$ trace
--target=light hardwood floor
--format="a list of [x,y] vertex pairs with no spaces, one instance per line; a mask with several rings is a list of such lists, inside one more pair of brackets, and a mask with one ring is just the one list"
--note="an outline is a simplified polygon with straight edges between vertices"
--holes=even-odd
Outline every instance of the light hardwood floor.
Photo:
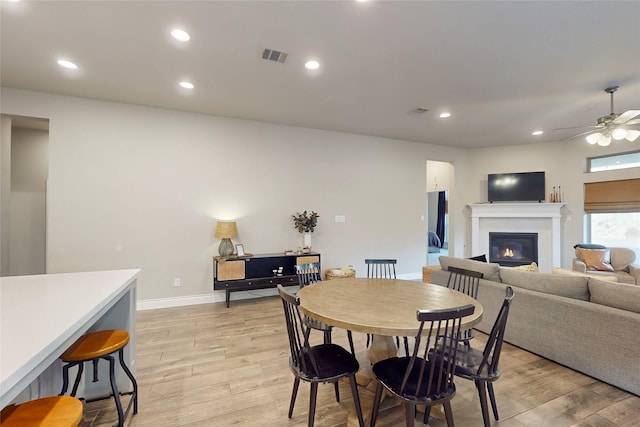
[[[139,385],[139,414],[128,419],[126,425],[131,427],[154,426],[305,426],[307,422],[309,385],[301,382],[293,418],[289,420],[287,414],[293,379],[288,366],[288,347],[281,302],[278,296],[233,302],[228,310],[223,303],[144,311],[137,313],[137,378]],[[557,427],[570,426],[593,427],[640,426],[640,397],[630,394],[510,345],[505,345],[502,358],[503,377],[494,385],[501,419],[496,425],[507,427]],[[332,385],[320,385],[315,425],[345,427],[347,414],[353,407],[348,383],[340,383],[341,403],[336,403]],[[452,402],[456,427],[471,427],[482,426],[478,397],[472,382],[460,379],[456,383],[458,391]],[[117,418],[112,400],[86,404],[82,427],[105,427],[113,425]],[[394,400],[385,399],[376,426],[385,427],[404,425],[404,412]],[[353,333],[360,366],[369,366],[363,334]],[[345,331],[335,329],[333,333],[334,341],[348,348]],[[477,333],[472,345],[480,347],[484,344],[484,334]],[[435,427],[446,426],[445,422],[432,417],[429,425]]]

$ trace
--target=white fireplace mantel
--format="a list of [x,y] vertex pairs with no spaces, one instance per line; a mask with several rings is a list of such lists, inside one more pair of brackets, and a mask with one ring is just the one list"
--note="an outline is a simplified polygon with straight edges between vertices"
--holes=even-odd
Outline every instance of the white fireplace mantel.
[[[551,225],[548,233],[544,230],[540,230],[549,236],[547,248],[539,245],[538,250],[544,254],[549,254],[548,261],[543,257],[539,256],[541,270],[550,271],[552,266],[561,266],[561,209],[564,203],[483,203],[481,204],[469,204],[471,211],[471,237],[472,255],[479,255],[488,251],[488,230],[483,226],[483,222],[492,219],[500,219],[500,228],[492,231],[506,231],[511,227],[517,226],[519,231],[529,231],[536,232],[535,228],[539,225],[540,220]],[[525,228],[532,227],[531,231]],[[487,248],[483,248],[485,244]]]

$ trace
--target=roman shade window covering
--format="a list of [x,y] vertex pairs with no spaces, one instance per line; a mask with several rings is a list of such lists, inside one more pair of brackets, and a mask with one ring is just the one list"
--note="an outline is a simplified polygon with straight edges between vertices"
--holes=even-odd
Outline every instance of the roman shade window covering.
[[607,181],[603,182],[585,183],[584,202],[584,213],[623,212],[640,211],[640,179],[629,179],[625,180]]

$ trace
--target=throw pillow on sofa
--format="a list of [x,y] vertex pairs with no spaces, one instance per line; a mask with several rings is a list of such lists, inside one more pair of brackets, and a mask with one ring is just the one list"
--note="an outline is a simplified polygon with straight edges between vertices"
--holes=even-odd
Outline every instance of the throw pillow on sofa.
[[586,249],[578,247],[576,248],[576,252],[580,260],[584,262],[586,265],[587,270],[608,271],[614,271],[614,270],[610,262],[610,256],[609,249]]
[[443,270],[448,270],[449,266],[475,271],[483,273],[483,279],[500,282],[500,266],[496,263],[488,263],[480,261],[466,259],[447,256],[440,256],[439,258],[440,264]]
[[591,295],[591,302],[633,312],[640,313],[640,286],[620,283],[615,283],[589,278],[588,283],[589,291]]
[[587,277],[578,277],[536,272],[521,271],[507,268],[501,268],[500,275],[504,284],[515,286],[535,291],[587,301],[589,301],[589,291],[587,281]]
[[515,266],[513,267],[504,267],[502,268],[507,268],[524,271],[538,272],[539,270],[538,266],[536,262],[532,262],[531,264]]

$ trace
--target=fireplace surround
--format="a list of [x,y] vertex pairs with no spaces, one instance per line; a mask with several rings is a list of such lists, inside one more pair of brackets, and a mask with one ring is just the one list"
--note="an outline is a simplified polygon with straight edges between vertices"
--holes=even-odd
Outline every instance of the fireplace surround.
[[490,259],[489,232],[538,233],[538,262],[539,270],[543,272],[550,272],[554,266],[561,267],[561,238],[562,234],[561,225],[563,203],[521,203],[487,203],[469,204],[471,225],[471,252],[468,256],[475,256],[485,254]]

